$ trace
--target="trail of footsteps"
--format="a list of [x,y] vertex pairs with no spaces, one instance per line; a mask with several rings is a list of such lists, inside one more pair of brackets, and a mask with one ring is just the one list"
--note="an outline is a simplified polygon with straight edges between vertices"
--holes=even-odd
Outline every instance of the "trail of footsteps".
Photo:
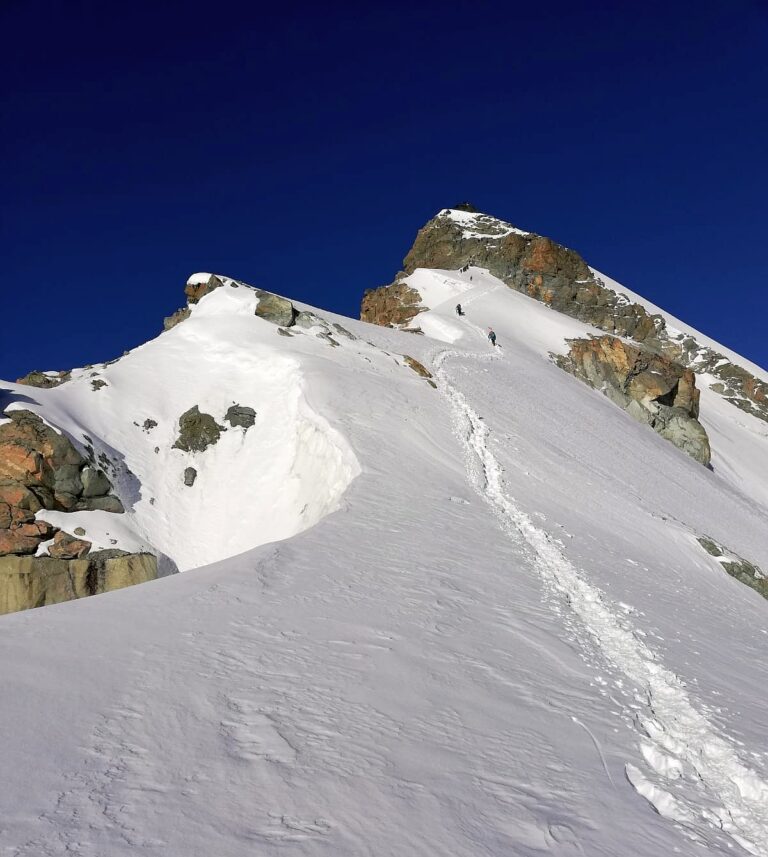
[[627,763],[626,772],[629,782],[664,817],[671,818],[694,831],[702,821],[723,831],[750,854],[768,857],[768,783],[740,759],[732,746],[693,704],[680,678],[662,665],[652,650],[641,640],[623,616],[615,614],[595,587],[587,583],[546,532],[538,527],[505,491],[501,466],[488,447],[489,428],[450,381],[443,364],[448,358],[473,356],[446,349],[434,359],[439,388],[451,405],[457,430],[467,449],[470,476],[476,488],[495,512],[503,529],[515,538],[521,536],[532,550],[538,570],[548,585],[561,594],[592,637],[603,657],[645,692],[647,711],[638,724],[644,735],[642,750],[645,760],[658,776],[669,782],[687,775],[707,793],[714,805],[701,806],[663,790],[646,779],[638,769]]

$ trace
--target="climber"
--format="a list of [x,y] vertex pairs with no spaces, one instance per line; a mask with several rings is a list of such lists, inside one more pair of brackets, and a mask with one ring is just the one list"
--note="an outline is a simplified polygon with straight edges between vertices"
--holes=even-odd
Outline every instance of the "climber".
[[492,328],[488,328],[488,338],[492,345],[492,346],[496,346],[496,334],[493,330]]
[[460,303],[456,305],[456,314],[459,316],[463,316],[464,314]]

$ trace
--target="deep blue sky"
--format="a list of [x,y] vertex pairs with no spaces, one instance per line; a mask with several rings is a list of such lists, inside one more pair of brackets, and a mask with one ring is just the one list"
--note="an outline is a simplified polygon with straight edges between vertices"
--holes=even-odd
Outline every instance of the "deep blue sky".
[[363,289],[391,281],[418,228],[440,208],[461,200],[579,250],[590,263],[762,365],[768,365],[766,334],[768,269],[768,5],[762,0],[635,2],[424,2],[373,4],[334,3],[124,2],[0,0],[2,118],[2,327],[0,333],[0,377],[13,379],[32,368],[64,368],[109,359],[158,333],[164,316],[182,304],[184,279],[193,271],[210,270],[356,317]]

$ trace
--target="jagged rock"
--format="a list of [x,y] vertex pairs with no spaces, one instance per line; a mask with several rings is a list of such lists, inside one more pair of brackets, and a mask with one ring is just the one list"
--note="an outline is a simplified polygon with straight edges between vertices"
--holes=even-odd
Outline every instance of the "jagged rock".
[[700,392],[696,387],[694,373],[662,356],[629,344],[611,335],[593,338],[567,340],[570,347],[568,355],[554,358],[559,366],[602,392],[636,419],[648,424],[664,437],[701,463],[708,465],[710,460],[710,448],[706,432],[698,421]]
[[768,579],[758,566],[748,561],[706,536],[696,538],[702,548],[711,556],[715,558],[727,573],[744,584],[755,590],[768,600]]
[[250,407],[235,404],[228,409],[225,416],[225,420],[229,422],[232,427],[242,427],[247,430],[255,424],[256,410]]
[[277,328],[277,333],[285,337],[291,337],[295,334],[293,334],[288,330],[284,328],[280,327]]
[[91,380],[92,391],[97,391],[101,389],[106,386],[107,386],[107,382],[101,379]]
[[71,374],[71,370],[55,372],[45,372],[36,370],[30,372],[22,378],[17,379],[16,383],[41,388],[51,388],[56,387],[70,380]]
[[452,207],[455,210],[463,211],[471,213],[478,213],[478,209],[472,204],[468,202],[461,202],[456,205]]
[[158,425],[157,421],[147,417],[141,427],[148,433],[154,428]]
[[187,467],[184,471],[184,475],[183,479],[185,486],[189,487],[193,486],[197,477],[197,470],[193,467]]
[[340,343],[331,336],[330,333],[324,332],[316,333],[316,337],[322,339],[327,342],[333,347],[339,347]]
[[361,308],[361,320],[382,326],[397,327],[410,323],[412,319],[426,308],[421,305],[422,299],[418,291],[403,283],[394,283],[393,285],[365,291]]
[[53,544],[48,547],[48,552],[51,557],[58,559],[80,559],[86,556],[90,551],[92,546],[91,542],[79,539],[63,531],[60,531],[55,534]]
[[86,534],[86,530],[82,527],[77,527],[73,530],[74,534],[78,536],[82,536]]
[[405,363],[415,372],[426,380],[434,388],[436,388],[436,384],[432,379],[432,374],[418,361],[408,355],[403,355]]
[[335,330],[341,335],[353,341],[357,339],[357,337],[341,325],[334,322],[332,325]]
[[59,559],[51,557],[16,556],[0,556],[0,614],[8,613],[62,602],[114,590],[155,579],[157,575],[157,558],[146,553],[132,554],[117,550],[106,550],[92,553],[81,559]]
[[292,303],[287,299],[260,289],[255,289],[259,300],[258,306],[256,307],[255,315],[281,327],[289,327],[293,325],[298,314]]
[[52,537],[57,529],[43,521],[35,520],[35,513],[43,509],[62,511],[99,508],[112,512],[124,511],[120,501],[115,496],[106,496],[113,486],[102,472],[90,467],[66,436],[55,431],[31,411],[13,410],[6,413],[11,421],[0,426],[0,554],[34,554],[40,543]]
[[297,314],[295,318],[295,325],[302,328],[307,329],[318,326],[323,328],[326,332],[330,332],[330,325],[323,319],[314,313],[307,311],[302,311]]
[[[193,278],[190,278],[185,287],[185,294],[189,304],[196,304],[200,299],[214,290],[224,285],[224,281],[215,274],[211,274],[207,280],[199,282]],[[175,315],[183,311],[179,310]]]
[[191,316],[191,312],[190,307],[186,306],[177,310],[169,316],[164,318],[163,323],[163,329],[166,331],[171,329]]
[[179,417],[179,435],[172,447],[188,452],[202,452],[209,446],[218,442],[222,431],[226,430],[224,426],[219,425],[212,415],[201,412],[197,404]]
[[0,557],[7,554],[27,555],[36,553],[38,547],[41,543],[50,539],[57,532],[57,528],[44,521],[37,521],[32,514],[30,517],[24,516],[18,516],[9,528],[0,529]]

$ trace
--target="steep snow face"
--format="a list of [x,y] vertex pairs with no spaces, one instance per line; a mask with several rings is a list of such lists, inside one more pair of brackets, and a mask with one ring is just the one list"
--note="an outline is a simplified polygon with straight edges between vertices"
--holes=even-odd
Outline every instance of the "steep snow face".
[[[294,396],[323,421],[322,467],[312,471],[304,496],[316,497],[340,460],[359,474],[315,527],[200,569],[111,594],[2,618],[0,722],[14,725],[3,750],[0,797],[3,845],[12,857],[132,857],[137,853],[169,857],[425,855],[592,855],[596,857],[719,854],[768,856],[768,727],[764,697],[768,679],[767,602],[725,573],[695,540],[704,534],[766,570],[765,437],[750,434],[753,417],[701,409],[713,438],[713,471],[704,468],[551,362],[548,353],[590,330],[472,268],[462,272],[416,272],[434,280],[433,305],[414,321],[433,336],[386,329],[314,311],[358,336],[333,346],[310,329],[287,336],[254,317],[247,290],[220,288],[194,307],[190,319],[100,373],[110,386],[91,391],[87,374],[51,391],[16,387],[55,423],[68,418],[69,431],[88,429],[132,457],[139,505],[150,483],[159,509],[164,470],[179,480],[190,460],[201,474],[189,493],[202,483],[206,457],[226,442],[251,443],[267,399]],[[180,413],[196,403],[220,422],[231,401],[256,409],[256,424],[243,435],[230,427],[215,446],[193,456],[171,449]],[[102,394],[131,389],[131,365],[149,389],[126,411]],[[161,389],[151,390],[160,355],[174,368]],[[264,461],[254,455],[234,478],[257,479]],[[432,371],[436,389],[409,368],[404,353]],[[293,442],[292,404],[275,404]],[[313,446],[295,471],[314,467]],[[499,334],[497,349],[485,339],[489,325]],[[238,386],[218,393],[234,371]],[[246,368],[231,367],[235,347]],[[457,294],[467,315],[455,316]]]
[[[107,455],[127,510],[123,517],[100,513],[54,514],[56,524],[70,531],[81,525],[99,546],[160,551],[181,570],[208,564],[262,544],[294,536],[338,508],[342,496],[360,467],[346,439],[307,403],[301,359],[277,348],[275,326],[253,316],[257,298],[251,289],[223,287],[202,298],[189,319],[110,365],[79,373],[69,383],[51,390],[33,390],[39,404],[30,405],[83,443],[92,442],[97,455]],[[179,416],[196,406],[222,426],[219,440],[201,452],[173,448],[179,434]],[[255,409],[255,424],[250,427],[231,426],[226,417],[229,408],[237,404]],[[185,485],[185,469],[196,470],[194,485]],[[104,383],[94,390],[93,380]],[[51,519],[44,510],[38,516]]]

